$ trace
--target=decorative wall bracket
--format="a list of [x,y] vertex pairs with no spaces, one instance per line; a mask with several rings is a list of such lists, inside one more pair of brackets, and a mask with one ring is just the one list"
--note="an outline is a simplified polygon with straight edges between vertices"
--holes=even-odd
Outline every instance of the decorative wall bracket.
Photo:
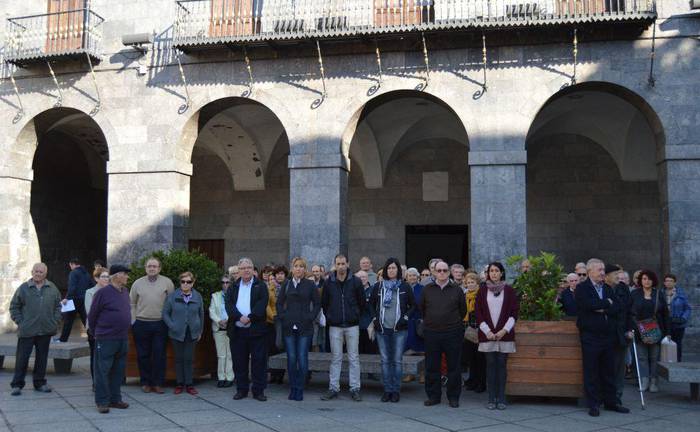
[[649,73],[648,82],[649,87],[655,87],[656,80],[654,76],[655,51],[655,45],[656,23],[655,19],[652,25],[653,26],[652,35],[652,42],[650,56],[650,69]]
[[375,40],[375,47],[376,59],[378,70],[378,78],[375,84],[371,86],[367,93],[368,96],[372,96],[374,94],[380,89],[383,82],[383,73],[381,59],[381,54],[378,42],[379,41]]
[[49,61],[46,62],[46,63],[48,67],[49,71],[57,90],[58,95],[55,102],[54,107],[61,107],[62,105],[63,99],[63,95],[58,82],[55,74],[51,65]]
[[311,108],[314,109],[318,108],[324,101],[327,95],[326,85],[325,80],[325,72],[323,62],[322,54],[319,41],[316,39],[316,44],[317,50],[320,75],[322,83],[322,90],[321,97],[314,100],[312,104],[311,103]]
[[242,97],[250,97],[253,92],[253,79],[251,63],[245,46],[243,46],[243,50],[244,58],[248,75],[248,89],[243,93]]
[[13,86],[14,91],[18,102],[18,108],[14,118],[13,119],[13,124],[17,123],[24,115],[24,110],[23,106],[16,82],[14,78],[14,74],[15,66],[5,63],[10,69],[10,80]]
[[91,76],[95,88],[96,96],[96,101],[95,105],[89,114],[92,116],[96,115],[99,111],[101,107],[101,97],[94,70],[90,55],[86,53],[87,58]]
[[482,88],[474,93],[472,97],[475,100],[481,98],[488,89],[487,84],[487,55],[486,40],[485,33],[482,33],[482,59],[483,79]]
[[191,100],[187,82],[184,70],[180,59],[180,55],[179,50],[175,49],[176,60],[177,60],[179,71],[184,88],[186,95],[185,103],[179,107],[178,112],[181,114],[187,111],[191,105]]
[[574,86],[577,82],[577,67],[578,49],[578,45],[577,30],[575,27],[573,34],[573,73],[571,79],[570,85]]
[[425,73],[424,82],[416,87],[416,90],[420,91],[424,91],[428,87],[430,79],[430,71],[429,56],[425,36],[423,32],[421,32],[422,47],[423,51],[423,56],[425,68]]

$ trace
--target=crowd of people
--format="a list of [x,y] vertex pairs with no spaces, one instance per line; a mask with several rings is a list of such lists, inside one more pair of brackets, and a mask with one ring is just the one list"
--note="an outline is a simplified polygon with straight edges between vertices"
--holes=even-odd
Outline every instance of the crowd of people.
[[[425,407],[440,404],[444,390],[450,408],[458,407],[462,389],[480,393],[488,391],[487,409],[506,409],[507,358],[518,349],[515,332],[521,294],[506,282],[506,270],[500,262],[492,262],[480,272],[433,258],[425,269],[408,268],[391,257],[375,272],[369,257],[361,258],[358,272],[351,272],[346,255],[337,254],[329,271],[298,256],[291,261],[291,271],[282,265],[265,265],[260,271],[249,258],[242,258],[220,278],[221,288],[212,294],[207,312],[193,272],[183,272],[175,282],[161,274],[161,263],[155,256],[145,261],[146,274],[127,287],[130,269],[121,265],[104,266],[97,262],[91,279],[77,258],[70,261],[69,291],[64,299],[48,277],[45,263],[34,264],[31,278],[17,289],[10,305],[11,317],[18,327],[17,357],[11,395],[21,396],[31,349],[36,348],[33,382],[36,391],[51,392],[45,378],[48,349],[61,317],[61,307],[72,301],[73,308],[63,314],[64,325],[58,343],[67,341],[76,315],[85,323],[91,350],[90,364],[97,409],[101,413],[128,408],[119,391],[124,379],[129,330],[134,336],[142,392],[164,394],[167,340],[171,342],[175,358],[176,383],[174,393],[199,394],[194,385],[193,366],[195,347],[202,337],[208,312],[218,359],[217,387],[235,387],[234,401],[251,396],[265,402],[267,383],[282,383],[287,372],[290,400],[303,401],[309,373],[309,352],[331,352],[328,388],[320,397],[325,401],[336,399],[340,393],[340,376],[344,351],[349,362],[349,391],[352,399],[360,402],[362,379],[377,379],[371,374],[362,374],[359,354],[380,354],[383,391],[380,402],[399,402],[402,384],[417,380],[426,387]],[[656,365],[662,340],[674,340],[680,362],[684,332],[692,311],[675,275],[666,273],[661,289],[654,271],[635,271],[632,281],[623,269],[594,258],[578,265],[562,282],[557,300],[564,314],[577,320],[582,348],[585,396],[591,416],[598,416],[600,407],[622,413],[630,412],[621,402],[625,376],[631,369],[629,343],[633,338],[637,341],[641,390],[658,391]],[[425,373],[417,377],[403,374],[403,355],[420,355],[425,357]],[[268,357],[286,351],[287,369],[268,369]],[[522,262],[521,273],[530,269],[527,261]]]

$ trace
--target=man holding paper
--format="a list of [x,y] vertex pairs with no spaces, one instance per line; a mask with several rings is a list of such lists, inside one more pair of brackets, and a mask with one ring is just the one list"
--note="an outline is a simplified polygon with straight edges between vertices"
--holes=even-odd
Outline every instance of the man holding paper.
[[59,340],[61,342],[67,342],[71,332],[76,315],[78,313],[84,327],[86,323],[87,315],[84,304],[86,290],[92,287],[94,282],[91,276],[83,266],[78,258],[72,258],[69,262],[69,266],[71,270],[69,274],[68,287],[66,298],[62,300],[63,306],[62,310],[64,321],[63,328]]
[[57,325],[61,316],[60,311],[61,298],[60,293],[54,284],[46,279],[47,275],[47,266],[43,263],[35,263],[32,269],[32,278],[20,286],[15,293],[10,304],[10,314],[12,319],[18,326],[17,354],[14,375],[11,385],[13,396],[19,396],[25,384],[25,377],[29,359],[34,348],[36,352],[33,374],[33,382],[35,390],[41,392],[51,392],[51,388],[46,383],[45,375],[50,342],[52,337],[57,331]]

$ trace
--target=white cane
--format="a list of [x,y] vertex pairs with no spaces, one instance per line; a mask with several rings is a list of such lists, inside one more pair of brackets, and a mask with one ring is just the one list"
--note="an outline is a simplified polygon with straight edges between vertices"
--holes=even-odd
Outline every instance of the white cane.
[[645,410],[645,405],[641,380],[637,351],[636,347],[634,331],[633,332],[632,343],[635,362],[636,367],[636,371],[639,389],[642,410]]

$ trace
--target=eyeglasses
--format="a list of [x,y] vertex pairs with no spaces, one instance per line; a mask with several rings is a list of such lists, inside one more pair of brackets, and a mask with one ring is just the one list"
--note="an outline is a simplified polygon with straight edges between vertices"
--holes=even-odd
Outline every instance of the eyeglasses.
[[580,277],[585,277],[588,275],[585,273],[578,273],[576,274]]
[[226,284],[226,285],[230,284],[230,281],[221,281],[222,284]]
[[180,280],[180,283],[183,284],[193,284],[193,280]]
[[449,272],[449,269],[436,269],[435,271],[439,273],[445,273]]

